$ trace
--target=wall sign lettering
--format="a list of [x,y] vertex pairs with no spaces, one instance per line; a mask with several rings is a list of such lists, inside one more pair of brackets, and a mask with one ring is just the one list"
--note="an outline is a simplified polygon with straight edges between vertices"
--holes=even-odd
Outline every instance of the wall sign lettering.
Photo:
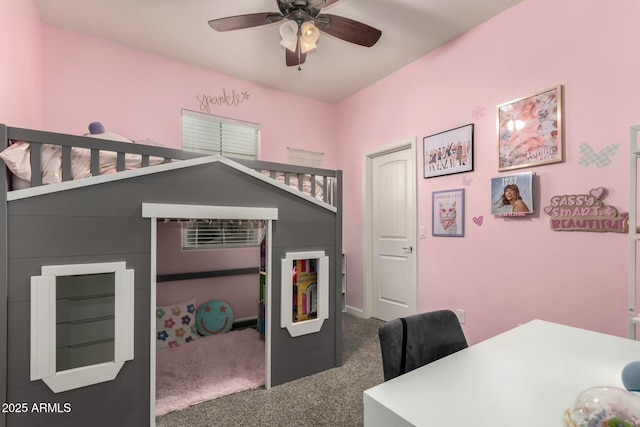
[[588,194],[568,195],[555,196],[551,198],[550,205],[545,207],[544,211],[550,215],[550,226],[553,231],[575,231],[628,233],[628,213],[619,213],[615,207],[604,205],[603,200],[607,194],[607,189],[600,187],[590,190]]
[[243,102],[249,99],[250,95],[245,91],[241,93],[237,93],[234,88],[229,95],[225,89],[222,89],[222,94],[219,96],[213,96],[204,94],[200,96],[195,96],[200,103],[200,110],[209,113],[211,106],[222,106],[237,107]]

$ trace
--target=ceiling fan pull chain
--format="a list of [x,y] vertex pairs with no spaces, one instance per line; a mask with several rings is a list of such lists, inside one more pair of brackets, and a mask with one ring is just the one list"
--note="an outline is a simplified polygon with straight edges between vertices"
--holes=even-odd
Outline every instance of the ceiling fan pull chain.
[[301,71],[301,57],[302,45],[301,47],[302,39],[301,25],[298,21],[298,41],[297,46],[298,64],[298,71]]

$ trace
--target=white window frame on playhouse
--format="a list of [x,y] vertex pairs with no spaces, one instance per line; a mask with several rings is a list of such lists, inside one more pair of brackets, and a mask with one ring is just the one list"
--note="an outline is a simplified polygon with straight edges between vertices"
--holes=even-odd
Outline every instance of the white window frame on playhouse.
[[[126,268],[126,262],[100,263],[46,266],[41,267],[41,276],[31,276],[31,327],[30,374],[31,381],[42,379],[54,393],[58,393],[115,379],[125,362],[134,358],[134,270]],[[115,273],[114,312],[114,353],[112,361],[74,368],[57,372],[56,363],[56,277],[98,274]]]
[[[319,332],[325,320],[329,318],[329,257],[325,255],[325,251],[312,251],[310,252],[300,252],[286,253],[284,259],[281,259],[281,328],[286,328],[291,336],[294,337]],[[293,291],[291,274],[288,273],[292,271],[294,260],[318,259],[317,283],[318,301],[318,313],[317,318],[296,322],[293,321],[292,311],[293,297]]]

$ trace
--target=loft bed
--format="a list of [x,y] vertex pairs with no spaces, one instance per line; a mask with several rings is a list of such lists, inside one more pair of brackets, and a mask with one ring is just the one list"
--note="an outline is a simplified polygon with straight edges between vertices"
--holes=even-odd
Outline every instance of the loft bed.
[[[10,127],[0,124],[0,152],[5,154],[17,148],[22,152],[7,163],[7,156],[0,155],[7,165],[0,177],[0,292],[5,310],[0,310],[0,343],[0,391],[2,402],[21,401],[30,395],[39,402],[71,402],[74,416],[62,422],[64,415],[33,413],[19,417],[14,414],[0,414],[0,425],[43,425],[56,422],[62,425],[84,425],[99,416],[124,425],[146,425],[153,402],[143,397],[148,386],[149,347],[137,341],[149,332],[149,319],[140,307],[148,309],[149,303],[140,303],[140,295],[148,296],[151,273],[147,257],[132,254],[149,233],[148,218],[140,218],[140,205],[149,202],[182,205],[261,206],[280,209],[274,230],[272,262],[274,315],[271,319],[271,380],[274,385],[342,365],[341,318],[341,282],[342,198],[341,171],[295,166],[261,161],[233,160],[156,146]],[[52,393],[43,383],[29,378],[29,317],[21,314],[16,322],[16,313],[25,308],[29,312],[29,277],[33,278],[42,266],[106,259],[126,260],[126,268],[136,264],[135,360],[130,359],[129,374],[115,378],[110,385],[97,385],[58,394]],[[319,249],[330,257],[328,321],[315,334],[294,337],[280,324],[280,275],[288,275],[278,262],[291,252],[317,254]],[[85,246],[92,248],[113,235],[116,239],[136,241],[113,245],[109,243],[93,253],[85,253]],[[87,230],[97,233],[90,239],[71,236],[67,242],[63,231],[84,237]],[[184,186],[192,184],[199,190],[185,195]],[[58,241],[39,235],[51,229]],[[170,188],[177,176],[182,187]],[[129,214],[132,206],[138,206],[136,214]],[[138,228],[132,233],[130,222]],[[91,239],[101,242],[89,245]],[[239,190],[234,189],[237,178]]]
[[[130,143],[87,136],[77,136],[11,127],[0,125],[0,133],[3,137],[4,145],[0,146],[1,152],[0,157],[7,165],[9,175],[2,177],[2,187],[10,191],[107,174],[115,172],[207,156],[204,154],[136,143]],[[336,182],[336,171],[317,168],[302,167],[271,162],[235,159],[235,161],[259,172],[277,181],[335,206],[333,199]]]

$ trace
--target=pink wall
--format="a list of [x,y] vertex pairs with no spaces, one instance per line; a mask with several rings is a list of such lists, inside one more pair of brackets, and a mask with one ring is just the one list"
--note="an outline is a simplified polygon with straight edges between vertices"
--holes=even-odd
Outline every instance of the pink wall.
[[[475,171],[464,176],[473,180],[467,188],[466,235],[463,239],[432,238],[418,241],[419,311],[445,307],[466,309],[465,333],[474,343],[535,317],[626,336],[627,237],[620,234],[551,232],[546,214],[540,212],[522,221],[492,218],[489,205],[489,179],[497,176],[495,120],[496,105],[561,83],[565,88],[565,163],[531,168],[539,177],[539,200],[543,206],[553,195],[582,193],[600,185],[609,189],[608,203],[622,210],[628,209],[628,163],[627,150],[629,126],[640,123],[639,39],[635,33],[635,17],[640,15],[640,4],[635,0],[619,0],[601,7],[585,7],[583,0],[527,0],[339,104],[334,106],[258,86],[244,81],[111,43],[38,24],[33,3],[2,0],[0,51],[12,59],[12,66],[0,70],[0,122],[82,135],[90,121],[100,120],[111,130],[138,140],[148,138],[168,146],[180,146],[180,108],[199,110],[198,95],[220,95],[223,90],[250,93],[250,99],[237,107],[215,106],[210,113],[262,123],[262,159],[285,162],[287,146],[325,151],[327,167],[344,168],[344,247],[349,259],[348,305],[357,310],[364,307],[362,283],[362,166],[364,153],[415,135],[421,145],[422,137],[472,122],[475,126]],[[431,191],[463,187],[462,174],[425,180],[418,177],[418,223],[431,229]],[[611,144],[621,144],[609,167],[579,166],[580,144],[585,142],[598,151]],[[471,222],[471,217],[483,215],[485,220],[481,228]],[[288,112],[308,112],[292,118]]]
[[[158,236],[157,271],[158,275],[169,274],[198,272],[259,267],[260,259],[259,248],[226,249],[183,251],[181,247],[181,228],[179,223],[174,222],[168,223],[158,222]],[[226,301],[232,309],[235,320],[256,317],[258,313],[259,289],[259,273],[254,274],[158,283],[157,288],[157,305],[163,305],[177,303],[192,298],[196,298],[197,307],[209,300],[216,299]]]
[[[585,193],[601,185],[611,192],[605,202],[624,211],[629,209],[628,139],[630,126],[640,124],[640,59],[636,17],[640,15],[640,3],[634,0],[621,0],[606,5],[586,7],[583,0],[525,0],[497,17],[346,100],[338,106],[338,149],[345,175],[344,248],[349,255],[347,304],[356,309],[364,308],[362,281],[362,182],[364,153],[415,135],[421,153],[423,137],[475,122],[475,171],[464,175],[473,182],[465,188],[462,174],[423,180],[421,154],[418,155],[418,223],[431,230],[431,191],[466,188],[466,235],[461,239],[427,237],[418,241],[419,289],[418,311],[442,308],[460,308],[466,310],[465,334],[474,343],[537,317],[619,335],[627,335],[627,235],[613,233],[551,232],[548,215],[540,210],[529,218],[514,220],[490,216],[490,178],[508,174],[497,172],[496,105],[561,84],[565,87],[565,162],[510,172],[534,171],[539,177],[538,200],[545,206],[554,195]],[[621,144],[609,167],[579,166],[580,144],[585,142],[598,151],[611,144]],[[474,225],[472,217],[484,216],[483,226]]]
[[31,1],[0,0],[0,54],[5,60],[3,65],[0,69],[0,122],[11,126],[41,129],[43,117],[42,68],[42,26],[36,9]]
[[236,106],[222,105],[211,105],[210,114],[261,124],[261,160],[287,162],[286,147],[292,147],[325,152],[325,168],[336,167],[333,145],[335,138],[335,111],[332,105],[271,89],[231,77],[113,43],[44,25],[44,126],[47,130],[75,134],[86,133],[88,124],[93,121],[102,121],[108,131],[119,133],[135,140],[147,138],[169,147],[181,148],[181,109],[200,111],[201,103],[197,98],[206,95],[217,97],[227,94],[248,92],[249,98]]

